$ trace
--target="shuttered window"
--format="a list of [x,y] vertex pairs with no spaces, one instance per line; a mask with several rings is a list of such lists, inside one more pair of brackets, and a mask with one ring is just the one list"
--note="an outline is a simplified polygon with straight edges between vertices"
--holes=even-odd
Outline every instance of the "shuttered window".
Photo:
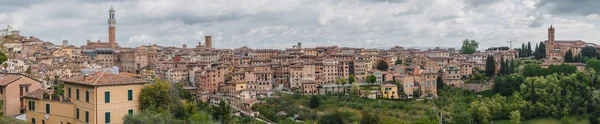
[[131,101],[133,100],[133,91],[132,90],[128,90],[128,100]]
[[107,91],[104,93],[105,103],[110,103],[110,93],[111,92]]
[[106,112],[105,115],[105,123],[110,123],[111,118],[110,117],[111,113],[110,115],[110,112]]

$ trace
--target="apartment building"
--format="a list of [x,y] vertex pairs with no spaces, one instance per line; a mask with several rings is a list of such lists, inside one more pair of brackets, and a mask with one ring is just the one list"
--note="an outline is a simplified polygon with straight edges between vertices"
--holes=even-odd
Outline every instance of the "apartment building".
[[145,85],[147,81],[102,71],[83,76],[79,76],[61,80],[64,84],[64,95],[54,94],[52,90],[39,89],[31,93],[27,94],[23,97],[27,103],[27,119],[29,122],[42,124],[46,123],[51,124],[80,124],[87,123],[91,124],[110,123],[114,123],[118,124],[123,123],[122,119],[125,115],[139,112],[139,97],[141,90]]
[[34,91],[38,89],[42,88],[42,82],[33,78],[21,74],[11,73],[0,73],[0,96],[2,100],[2,104],[1,108],[4,116],[15,116],[24,113],[25,107],[25,102],[22,97],[26,94]]

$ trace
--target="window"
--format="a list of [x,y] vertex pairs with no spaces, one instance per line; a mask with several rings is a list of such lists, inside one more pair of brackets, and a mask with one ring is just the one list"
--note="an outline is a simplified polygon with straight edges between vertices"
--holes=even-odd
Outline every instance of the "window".
[[89,122],[89,112],[87,110],[85,113],[85,122]]
[[129,109],[128,112],[130,115],[133,115],[133,109]]
[[68,97],[71,97],[71,88],[69,86],[68,91]]
[[85,96],[86,100],[85,98],[86,102],[89,102],[89,91],[86,91]]
[[80,119],[79,114],[79,108],[76,108],[76,118],[79,119]]
[[110,112],[105,112],[105,123],[110,123]]
[[105,101],[104,99],[105,103],[110,103],[110,92],[109,91],[105,91],[104,95]]
[[128,100],[131,101],[133,100],[133,91],[132,90],[128,90]]
[[79,89],[76,89],[76,99],[79,100]]
[[29,108],[31,111],[35,111],[35,101],[30,101],[29,105],[30,103]]
[[50,104],[48,102],[46,105],[46,113],[50,113]]
[[32,124],[36,124],[36,119],[34,118],[32,118]]

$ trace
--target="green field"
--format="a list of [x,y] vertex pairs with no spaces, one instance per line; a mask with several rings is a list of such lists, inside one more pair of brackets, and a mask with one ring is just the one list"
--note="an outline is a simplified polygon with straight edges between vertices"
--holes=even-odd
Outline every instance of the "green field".
[[[300,115],[297,119],[305,122],[306,123],[310,123],[319,120],[323,115],[335,112],[342,112],[345,117],[344,119],[351,123],[356,122],[360,119],[362,115],[361,112],[366,110],[372,113],[377,113],[382,123],[388,123],[392,124],[403,123],[408,123],[423,119],[428,120],[431,118],[436,118],[436,114],[432,108],[432,101],[425,100],[413,101],[408,100],[406,101],[378,100],[356,97],[332,95],[328,96],[323,95],[318,97],[321,99],[321,105],[314,109],[309,107],[310,95],[297,95],[278,93],[281,97],[277,99],[271,98],[264,99],[265,103],[255,105],[255,110],[259,111],[262,116],[270,120],[281,123],[294,123],[286,121],[295,114]],[[276,114],[282,111],[289,114],[285,116]]]
[[[527,120],[522,122],[522,124],[563,124],[560,119],[548,118],[535,118],[533,119]],[[569,119],[570,123],[573,124],[590,124],[589,119],[588,121],[587,117],[570,116]],[[496,124],[509,124],[510,120],[497,120],[493,122]]]

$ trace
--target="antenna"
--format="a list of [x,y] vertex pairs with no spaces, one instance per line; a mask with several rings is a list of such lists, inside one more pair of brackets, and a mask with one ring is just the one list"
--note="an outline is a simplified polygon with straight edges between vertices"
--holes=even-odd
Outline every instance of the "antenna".
[[518,41],[513,41],[511,38],[510,40],[505,42],[509,43],[509,49],[512,49],[512,43],[515,42],[520,42]]

